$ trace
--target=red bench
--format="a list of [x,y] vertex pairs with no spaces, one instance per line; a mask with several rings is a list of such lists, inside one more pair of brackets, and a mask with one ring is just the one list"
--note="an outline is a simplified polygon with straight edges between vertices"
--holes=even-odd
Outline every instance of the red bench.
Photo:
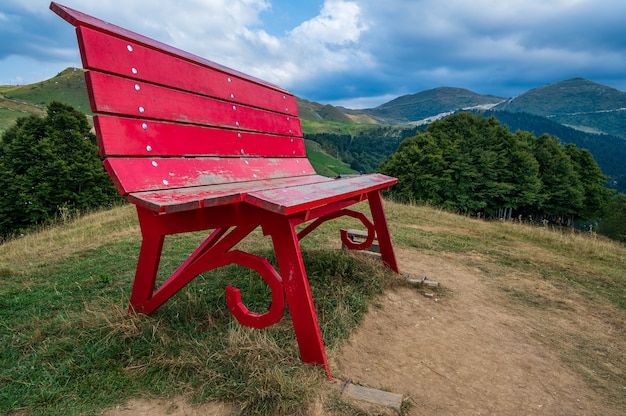
[[[255,270],[272,289],[272,304],[265,313],[253,313],[242,304],[239,289],[226,287],[228,307],[240,324],[261,328],[275,324],[283,317],[286,298],[303,362],[322,364],[330,380],[330,372],[298,241],[326,220],[346,215],[358,218],[368,230],[368,238],[357,244],[342,229],[341,238],[345,246],[354,249],[369,248],[376,235],[384,264],[399,273],[386,221],[380,192],[396,182],[395,178],[377,174],[334,179],[317,175],[306,157],[295,97],[277,86],[216,64],[53,2],[50,9],[75,26],[89,94],[100,151],[106,168],[120,193],[136,205],[142,236],[142,242],[130,302],[130,310],[150,314],[200,273],[233,263]],[[157,289],[156,279],[165,235],[213,229],[195,252]],[[280,274],[264,258],[233,248],[258,226],[272,239]],[[373,220],[347,207],[368,200]],[[294,227],[308,223],[299,233]]]

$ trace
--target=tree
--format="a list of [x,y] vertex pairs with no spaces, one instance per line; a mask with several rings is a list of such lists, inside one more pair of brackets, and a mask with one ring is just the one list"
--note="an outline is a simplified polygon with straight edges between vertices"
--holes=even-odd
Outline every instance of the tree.
[[108,205],[120,199],[101,163],[94,135],[90,131],[90,126],[85,115],[68,105],[57,102],[48,104],[46,117],[30,116],[18,119],[15,125],[6,131],[0,141],[0,237],[6,237],[35,224],[41,224],[55,217],[61,209],[83,210]]
[[542,184],[539,175],[539,164],[531,151],[535,136],[527,132],[519,131],[515,133],[515,139],[508,150],[507,157],[509,161],[508,169],[505,173],[506,176],[505,181],[511,183],[512,187],[509,199],[508,206],[520,213],[527,214],[534,211],[538,205],[540,200],[540,192]]
[[582,183],[571,159],[563,146],[559,144],[558,139],[544,133],[535,141],[534,154],[539,164],[539,173],[542,184],[539,211],[546,215],[556,218],[573,220],[582,211],[584,203],[584,189]]
[[581,182],[583,189],[583,206],[578,212],[579,219],[584,220],[591,220],[596,219],[602,216],[613,192],[605,186],[609,178],[605,176],[589,151],[585,149],[580,149],[572,144],[567,144],[564,148],[572,161],[576,172]]
[[[510,217],[513,211],[536,202],[540,183],[538,176],[538,165],[531,151],[530,143],[525,136],[514,135],[494,118],[484,118],[468,113],[458,113],[430,124],[425,132],[403,142],[396,153],[380,166],[382,172],[399,178],[399,183],[392,190],[392,194],[403,200],[412,200],[428,202],[455,211],[472,214],[481,213],[491,216]],[[410,185],[403,181],[411,181]]]
[[598,230],[598,232],[616,240],[626,243],[626,194],[618,194],[609,200],[605,218],[600,223]]
[[421,133],[416,136],[403,141],[397,152],[390,156],[380,167],[381,172],[397,177],[400,181],[392,189],[392,195],[400,201],[409,202],[429,202],[436,205],[444,204],[444,192],[452,185],[451,170],[447,169],[442,150],[433,136],[429,133]]

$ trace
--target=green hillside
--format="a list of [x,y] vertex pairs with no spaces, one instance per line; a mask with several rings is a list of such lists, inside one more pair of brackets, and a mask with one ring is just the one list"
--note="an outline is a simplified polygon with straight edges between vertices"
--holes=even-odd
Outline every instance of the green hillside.
[[306,146],[307,156],[309,160],[318,174],[329,177],[334,177],[347,174],[358,174],[358,172],[350,168],[348,164],[333,157],[324,152],[319,144],[310,140],[305,141]]
[[372,109],[362,110],[361,111],[386,124],[407,124],[420,121],[443,113],[452,112],[467,108],[472,108],[482,106],[491,106],[504,100],[502,97],[478,94],[463,88],[440,87],[415,94],[402,96]]
[[90,114],[90,107],[85,85],[84,74],[84,70],[73,68],[68,68],[52,78],[38,83],[10,88],[0,90],[5,99],[26,102],[39,106],[44,106],[55,100],[69,104],[81,111]]
[[0,134],[12,125],[19,118],[30,114],[43,115],[46,105],[55,100],[69,104],[83,112],[91,114],[84,78],[84,73],[81,69],[69,68],[52,78],[41,82],[22,86],[0,86]]
[[576,78],[533,89],[519,96],[498,105],[493,109],[514,112],[523,112],[546,117],[561,124],[570,126],[587,132],[602,133],[626,138],[626,93],[582,78]]
[[297,100],[299,112],[301,119],[311,121],[320,121],[322,120],[331,122],[352,123],[352,119],[337,107],[330,105],[325,105],[298,98]]

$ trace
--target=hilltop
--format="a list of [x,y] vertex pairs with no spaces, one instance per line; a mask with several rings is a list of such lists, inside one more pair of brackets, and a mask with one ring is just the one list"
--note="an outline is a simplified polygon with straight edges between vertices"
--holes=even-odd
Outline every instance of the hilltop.
[[626,93],[583,78],[575,78],[537,88],[499,104],[492,109],[496,111],[523,112],[545,117],[561,124],[592,133],[607,134],[626,138]]
[[482,95],[463,88],[441,87],[413,94],[399,97],[375,108],[350,112],[356,114],[363,112],[382,123],[393,124],[416,124],[426,123],[460,110],[481,109],[489,109],[502,102],[506,98],[488,95]]
[[30,114],[43,115],[46,105],[55,100],[69,104],[83,112],[91,114],[89,102],[84,79],[84,70],[75,68],[68,68],[52,78],[41,82],[22,86],[0,86],[0,133],[13,124],[17,118]]

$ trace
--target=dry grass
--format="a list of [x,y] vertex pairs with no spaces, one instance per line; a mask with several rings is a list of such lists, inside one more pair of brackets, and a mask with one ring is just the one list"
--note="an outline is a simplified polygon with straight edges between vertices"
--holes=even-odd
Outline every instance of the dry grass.
[[137,240],[141,237],[134,207],[130,204],[112,209],[100,211],[80,217],[67,223],[44,228],[0,245],[0,270],[10,270],[17,273],[21,273],[44,264],[66,258],[78,252],[95,249],[122,239],[130,239]]

